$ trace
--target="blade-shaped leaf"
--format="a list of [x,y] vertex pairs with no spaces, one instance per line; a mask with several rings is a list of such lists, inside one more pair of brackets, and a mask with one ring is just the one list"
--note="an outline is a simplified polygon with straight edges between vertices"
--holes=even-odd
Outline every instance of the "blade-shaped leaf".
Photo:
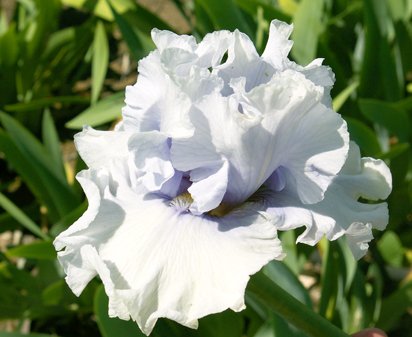
[[196,0],[196,4],[202,7],[209,16],[211,21],[212,21],[216,30],[220,29],[224,29],[233,30],[237,29],[253,38],[253,34],[250,28],[247,24],[245,20],[242,16],[242,13],[236,5],[234,0]]
[[109,59],[109,49],[107,37],[104,25],[100,20],[96,26],[93,44],[92,72],[92,84],[91,101],[93,105],[96,102],[100,94],[107,71]]
[[66,181],[63,173],[58,174],[56,168],[50,164],[50,158],[41,143],[22,126],[12,118],[4,114],[0,114],[0,118],[7,129],[8,133],[0,131],[0,149],[5,155],[7,159],[13,167],[21,176],[34,195],[45,205],[52,220],[56,221],[76,207],[79,203],[79,199]]
[[136,61],[145,56],[146,52],[144,45],[138,35],[133,28],[125,18],[122,14],[119,14],[112,4],[111,0],[107,0],[107,4],[108,3],[113,14],[115,20],[130,51],[133,57]]
[[23,211],[4,195],[0,192],[0,206],[5,210],[23,226],[28,230],[39,237],[46,240],[48,239],[48,236],[40,230],[40,229]]
[[390,132],[398,137],[400,141],[404,142],[409,140],[410,124],[409,119],[406,113],[392,104],[385,102],[377,100],[367,99],[363,99],[359,101],[359,107],[364,116],[368,118],[372,122],[376,123],[387,129]]
[[47,152],[50,158],[52,159],[51,164],[56,167],[56,172],[59,172],[65,179],[64,171],[64,167],[62,159],[62,155],[60,146],[60,142],[56,128],[52,117],[49,110],[46,110],[43,116],[42,125],[42,136],[44,145]]
[[72,129],[81,129],[84,125],[95,126],[99,125],[112,121],[121,116],[121,110],[124,104],[124,92],[119,92],[103,99],[95,104],[95,105],[87,109],[71,120],[65,126]]
[[323,0],[302,0],[299,4],[298,9],[293,17],[294,29],[292,33],[292,39],[294,43],[291,53],[298,63],[305,65],[312,61],[316,55],[318,40],[319,36],[323,29],[322,25],[323,7],[324,5]]
[[351,139],[355,141],[360,147],[363,154],[368,156],[375,155],[381,153],[381,149],[375,133],[372,130],[372,129],[358,119],[347,117],[345,117],[351,137]]
[[12,257],[19,257],[35,259],[41,259],[52,260],[56,259],[56,252],[51,241],[43,241],[39,242],[35,242],[25,245],[21,245],[7,250],[5,255]]

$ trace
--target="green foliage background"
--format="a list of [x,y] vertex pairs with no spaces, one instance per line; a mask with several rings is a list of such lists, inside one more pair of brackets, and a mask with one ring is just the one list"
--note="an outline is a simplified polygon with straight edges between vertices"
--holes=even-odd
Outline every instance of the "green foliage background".
[[[376,234],[368,255],[359,262],[355,262],[344,243],[322,241],[317,247],[295,246],[296,233],[286,232],[282,237],[288,256],[284,263],[272,262],[262,272],[305,304],[349,333],[371,326],[384,328],[391,337],[408,337],[412,330],[412,229],[411,141],[412,99],[412,0],[178,0],[160,1],[167,10],[153,11],[153,1],[139,2],[132,0],[2,0],[0,14],[0,337],[19,337],[23,332],[35,336],[112,336],[143,336],[134,323],[107,318],[107,297],[97,279],[93,281],[77,299],[66,286],[51,243],[53,238],[81,215],[88,205],[73,175],[85,166],[76,156],[72,141],[73,135],[85,124],[104,129],[111,128],[120,115],[126,85],[136,80],[136,61],[153,49],[149,31],[154,27],[192,34],[199,38],[216,29],[238,29],[248,34],[261,52],[265,45],[270,21],[275,18],[294,23],[292,58],[300,64],[306,64],[316,57],[323,57],[336,73],[336,83],[332,92],[334,108],[347,120],[352,139],[359,144],[363,155],[385,159],[393,172],[394,190],[389,199],[390,223],[386,231]],[[247,294],[248,309],[241,313],[226,312],[201,319],[199,331],[191,330],[167,320],[160,320],[152,335],[158,337],[200,336],[205,337],[285,337],[306,336]]]

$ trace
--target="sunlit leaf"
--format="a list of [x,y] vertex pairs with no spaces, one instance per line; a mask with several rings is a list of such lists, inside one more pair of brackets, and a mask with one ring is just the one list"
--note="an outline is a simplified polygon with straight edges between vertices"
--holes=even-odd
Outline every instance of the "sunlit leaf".
[[56,172],[60,172],[64,178],[64,167],[62,158],[62,154],[60,146],[60,142],[56,127],[55,128],[54,122],[49,110],[46,110],[43,116],[42,125],[42,136],[44,145],[46,150],[48,154],[52,160],[50,164],[56,166]]
[[115,120],[121,116],[121,110],[124,105],[124,92],[119,92],[103,99],[98,102],[93,106],[87,109],[66,124],[66,127],[74,129],[81,129],[84,125],[95,126],[99,125]]
[[109,49],[108,42],[105,29],[103,24],[100,20],[96,26],[93,44],[92,71],[92,84],[91,101],[93,105],[96,102],[100,94],[107,71],[108,67],[109,57]]
[[381,238],[378,243],[378,248],[382,256],[386,262],[393,266],[397,266],[398,267],[402,266],[402,262],[404,257],[405,250],[404,249],[401,241],[397,234],[392,231],[386,231]]
[[292,39],[294,43],[291,53],[294,59],[299,63],[305,65],[312,61],[316,55],[318,40],[319,36],[323,29],[322,22],[324,0],[302,0],[299,4],[299,6],[293,18],[294,29],[292,33]]

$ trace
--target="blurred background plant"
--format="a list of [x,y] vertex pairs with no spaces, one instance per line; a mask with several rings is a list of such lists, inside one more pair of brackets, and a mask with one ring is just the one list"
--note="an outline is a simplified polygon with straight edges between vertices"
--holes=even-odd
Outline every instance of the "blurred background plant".
[[[28,333],[32,336],[101,336],[105,337],[143,336],[134,323],[107,318],[107,297],[98,281],[94,280],[79,298],[75,297],[65,284],[52,244],[53,238],[80,216],[87,206],[82,193],[73,176],[84,167],[73,146],[73,135],[85,124],[108,130],[120,117],[125,85],[135,83],[137,61],[154,48],[149,33],[155,27],[194,35],[199,39],[207,33],[219,29],[242,30],[253,39],[259,51],[263,49],[267,38],[269,22],[276,18],[294,24],[292,58],[300,64],[306,64],[316,57],[323,57],[336,73],[336,83],[332,92],[334,108],[346,119],[353,139],[360,145],[363,155],[386,159],[393,173],[394,189],[389,201],[391,221],[386,231],[377,233],[367,256],[359,262],[355,262],[344,243],[323,241],[316,248],[294,244],[297,233],[286,232],[281,235],[288,255],[284,262],[271,262],[262,272],[301,301],[349,333],[371,326],[381,327],[392,337],[408,337],[412,328],[412,187],[411,142],[412,92],[412,0],[137,0],[0,0],[0,327],[0,337],[17,337]],[[167,320],[161,320],[152,336],[251,337],[301,337],[305,336],[247,294],[248,309],[238,314],[229,311],[201,319],[199,330],[191,330]]]

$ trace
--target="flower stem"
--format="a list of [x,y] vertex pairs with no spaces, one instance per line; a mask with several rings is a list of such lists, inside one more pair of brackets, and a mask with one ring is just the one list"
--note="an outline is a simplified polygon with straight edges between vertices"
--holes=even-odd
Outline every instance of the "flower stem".
[[252,277],[248,287],[248,291],[251,295],[265,304],[266,306],[274,311],[284,318],[296,327],[304,332],[309,336],[314,337],[350,337],[327,320],[310,309],[276,284],[270,280],[267,276],[262,273],[258,273]]

